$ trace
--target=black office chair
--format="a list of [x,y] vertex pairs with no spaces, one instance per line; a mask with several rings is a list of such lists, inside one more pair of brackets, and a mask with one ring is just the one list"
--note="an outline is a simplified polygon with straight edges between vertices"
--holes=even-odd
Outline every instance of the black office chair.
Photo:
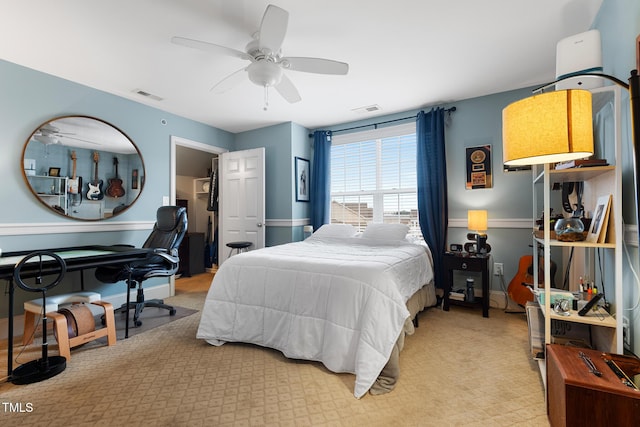
[[[177,273],[179,266],[178,248],[187,230],[188,225],[186,207],[162,206],[157,210],[157,220],[151,233],[142,247],[153,249],[144,261],[137,261],[130,264],[115,266],[107,266],[96,268],[95,277],[103,283],[114,283],[124,280],[128,282],[128,289],[138,287],[136,301],[123,304],[116,312],[128,313],[131,308],[135,310],[133,320],[135,326],[139,326],[143,323],[138,319],[144,307],[156,307],[169,310],[169,315],[175,315],[176,311],[174,307],[164,304],[163,300],[157,299],[145,300],[142,284],[145,280],[154,277],[167,277]],[[127,318],[127,337],[128,335],[128,316]]]

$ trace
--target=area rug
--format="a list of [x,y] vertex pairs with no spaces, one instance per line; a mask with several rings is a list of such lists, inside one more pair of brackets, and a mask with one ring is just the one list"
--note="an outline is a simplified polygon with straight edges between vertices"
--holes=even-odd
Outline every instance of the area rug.
[[[192,315],[199,311],[174,305],[177,314],[170,316],[168,310],[152,307],[148,307],[143,310],[140,316],[141,326],[135,328],[132,318],[134,313],[130,313],[129,338]],[[22,336],[14,337],[14,359],[13,368],[28,361],[41,358],[42,354],[42,336],[39,332],[32,343],[24,348],[21,344]],[[71,358],[76,353],[86,351],[98,347],[103,347],[107,344],[106,336],[71,349]],[[5,378],[7,370],[7,340],[3,338],[0,342],[0,378]],[[125,326],[126,318],[124,313],[116,313],[115,318],[117,342],[125,339]],[[58,345],[50,329],[48,335],[49,350],[48,355],[58,355]],[[101,319],[99,315],[95,317],[96,328],[101,328]]]
[[[133,323],[133,310],[130,311],[129,326],[129,337],[148,331],[157,327],[180,319],[191,315],[198,312],[198,310],[175,306],[173,306],[176,311],[176,315],[170,316],[168,310],[152,307],[147,307],[143,309],[139,319],[142,323],[138,328]],[[124,313],[115,313],[116,331],[117,340],[125,339],[125,328],[126,318]],[[98,316],[96,325],[100,325],[100,320]]]

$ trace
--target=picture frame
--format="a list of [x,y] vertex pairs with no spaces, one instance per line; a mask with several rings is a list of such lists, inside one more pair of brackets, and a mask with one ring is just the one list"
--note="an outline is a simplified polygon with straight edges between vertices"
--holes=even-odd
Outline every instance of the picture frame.
[[48,171],[48,176],[55,177],[60,177],[60,167],[50,167]]
[[309,202],[310,200],[309,192],[310,174],[310,164],[309,160],[299,157],[295,157],[295,177],[296,201],[301,202]]
[[138,169],[134,169],[132,170],[131,181],[131,189],[137,190],[138,188]]
[[598,197],[593,213],[591,224],[585,241],[593,243],[605,243],[606,238],[611,202],[612,194]]
[[484,146],[468,147],[466,149],[466,184],[465,188],[469,190],[478,189],[492,188],[492,178],[491,155],[491,145],[482,145]]

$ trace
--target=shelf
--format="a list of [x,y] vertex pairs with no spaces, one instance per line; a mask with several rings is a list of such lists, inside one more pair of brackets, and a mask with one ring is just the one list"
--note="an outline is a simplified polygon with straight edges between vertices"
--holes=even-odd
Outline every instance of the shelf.
[[[573,242],[556,240],[548,228],[545,238],[532,232],[533,248],[533,259],[542,263],[535,268],[532,283],[540,283],[539,274],[543,274],[544,289],[534,286],[535,290],[544,294],[544,304],[539,304],[544,318],[544,344],[551,343],[555,336],[561,336],[560,332],[552,330],[551,320],[577,324],[588,325],[590,344],[600,351],[623,353],[622,332],[622,229],[622,181],[621,166],[621,115],[620,88],[613,86],[592,89],[594,115],[601,114],[598,122],[599,130],[606,129],[606,140],[600,142],[598,157],[605,158],[610,165],[561,169],[556,170],[552,164],[532,167],[533,197],[533,215],[536,219],[542,207],[544,218],[551,218],[551,208],[557,207],[559,197],[550,195],[556,183],[584,182],[582,201],[586,209],[596,206],[597,198],[608,193],[612,196],[607,228],[606,243],[579,241]],[[576,291],[579,276],[586,276],[592,281],[602,284],[613,310],[610,315],[600,306],[598,313],[591,311],[585,316],[579,316],[576,310],[571,310],[567,316],[556,313],[549,301],[551,297],[551,266],[552,248],[554,248],[553,256],[563,256],[563,264],[559,271],[568,270],[566,277],[569,291]],[[593,249],[606,249],[605,262],[600,261],[599,251]],[[545,362],[539,362],[542,369]]]
[[[552,182],[569,182],[586,181],[598,177],[598,176],[606,173],[615,172],[615,166],[607,166],[583,167],[582,168],[554,169],[550,169],[548,179]],[[540,172],[532,181],[536,184],[544,182],[544,172]]]
[[[615,249],[617,244],[613,243],[597,243],[584,241],[568,242],[559,241],[554,239],[549,239],[549,246],[556,247],[573,247],[596,248],[602,248]],[[542,238],[534,237],[535,241],[542,245],[546,242]]]
[[[598,311],[599,315],[592,311],[584,316],[579,316],[577,310],[570,310],[569,315],[567,316],[560,315],[552,311],[550,317],[552,319],[566,321],[574,323],[584,324],[612,328],[616,328],[617,324],[616,320],[606,312],[603,308],[599,308]],[[541,312],[546,316],[546,311],[544,306],[540,305]]]
[[615,170],[615,166],[599,166],[595,167],[561,169],[560,170],[552,169],[549,172],[549,179],[553,181],[573,182],[590,180],[605,173],[614,172]]
[[194,186],[194,194],[197,196],[209,195],[209,191],[205,189],[205,185],[209,185],[210,181],[210,177],[204,177],[202,178],[196,178],[193,180]]

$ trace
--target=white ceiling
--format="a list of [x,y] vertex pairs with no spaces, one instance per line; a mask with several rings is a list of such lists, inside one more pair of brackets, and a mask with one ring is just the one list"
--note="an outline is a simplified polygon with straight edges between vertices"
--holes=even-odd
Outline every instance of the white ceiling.
[[[290,14],[288,30],[282,49],[283,55],[327,58],[349,63],[350,69],[347,76],[318,75],[292,71],[285,72],[303,97],[300,103],[288,104],[272,89],[269,94],[269,110],[263,111],[264,90],[247,80],[222,95],[210,92],[211,86],[248,63],[240,59],[204,52],[170,43],[171,36],[181,36],[215,43],[242,51],[258,28],[269,0],[15,0],[3,3],[0,15],[0,58],[114,94],[235,133],[289,121],[312,129],[435,105],[449,104],[455,101],[545,83],[555,77],[555,47],[559,39],[588,30],[603,0],[406,0],[384,1],[358,0],[271,0]],[[352,110],[376,104],[382,109],[369,115]],[[132,92],[137,88],[164,99],[157,102]]]

